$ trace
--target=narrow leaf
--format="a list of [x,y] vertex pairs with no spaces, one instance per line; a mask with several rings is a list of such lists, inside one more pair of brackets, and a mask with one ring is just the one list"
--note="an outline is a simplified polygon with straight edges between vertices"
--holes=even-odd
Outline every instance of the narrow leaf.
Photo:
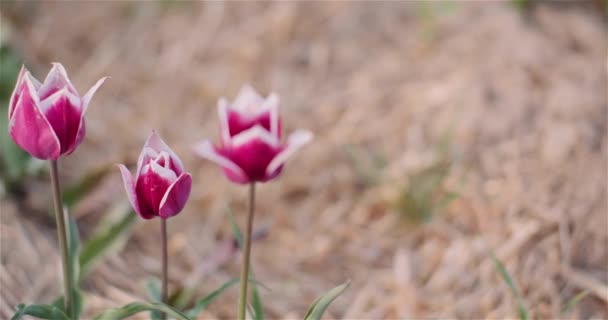
[[254,319],[257,320],[264,320],[265,318],[264,313],[263,306],[255,281],[255,277],[252,269],[250,272],[249,278],[254,282],[251,287],[252,299],[251,303],[252,303],[253,308],[254,312]]
[[93,170],[88,173],[76,183],[64,189],[62,197],[63,202],[67,207],[71,207],[77,203],[81,199],[93,190],[97,186],[103,181],[103,179],[109,172],[112,167],[107,165]]
[[100,259],[125,243],[128,233],[136,220],[136,214],[126,205],[122,205],[117,209],[122,211],[120,219],[117,221],[109,223],[104,223],[96,233],[94,233],[90,239],[84,243],[80,256],[80,274],[79,281],[82,281]]
[[230,209],[232,208],[228,208],[228,215],[231,223],[232,229],[234,236],[238,242],[239,248],[243,248],[243,236],[241,231],[237,223],[232,210]]
[[35,304],[29,305],[21,304],[16,307],[17,311],[11,318],[11,320],[20,320],[25,315],[32,316],[40,319],[55,320],[69,320],[68,316],[61,310],[55,306],[51,305],[45,305]]
[[82,295],[79,290],[78,284],[79,272],[80,268],[79,263],[80,241],[78,228],[74,217],[69,214],[65,208],[64,210],[64,214],[68,219],[68,258],[69,262],[68,267],[68,276],[71,277],[73,286],[70,290],[71,298],[71,310],[66,311],[75,319],[79,319],[82,311]]
[[328,307],[339,295],[343,293],[350,284],[350,281],[349,281],[332,289],[322,296],[316,299],[311,306],[303,319],[307,320],[320,320],[324,313]]
[[[150,279],[146,284],[146,288],[149,296],[152,301],[155,302],[161,302],[161,291],[160,287],[158,283],[155,279]],[[152,320],[158,320],[162,319],[162,313],[157,310],[153,310],[150,312],[150,316]]]
[[523,302],[521,295],[519,291],[507,270],[503,263],[492,253],[492,258],[495,264],[496,269],[498,270],[505,283],[508,285],[513,295],[516,299],[518,307],[518,311],[520,320],[528,320],[528,313],[526,308]]
[[239,282],[239,278],[235,278],[230,280],[214,291],[205,297],[199,300],[194,304],[196,305],[185,313],[192,319],[196,319],[201,312],[205,310],[207,306],[223,293],[228,288]]
[[119,320],[127,318],[141,312],[155,310],[166,313],[166,314],[179,320],[190,320],[187,316],[180,312],[164,304],[160,303],[148,303],[134,302],[124,306],[120,308],[107,310],[96,316],[93,320]]
[[585,298],[591,292],[588,290],[584,290],[576,295],[567,302],[562,309],[561,308],[560,314],[565,314],[569,312],[577,305],[581,302],[581,300]]

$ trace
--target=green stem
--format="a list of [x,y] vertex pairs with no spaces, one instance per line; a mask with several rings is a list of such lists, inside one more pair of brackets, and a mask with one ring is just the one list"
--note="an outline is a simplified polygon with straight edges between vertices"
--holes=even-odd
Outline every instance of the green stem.
[[248,212],[246,231],[244,241],[243,262],[240,280],[240,289],[238,313],[238,320],[244,320],[245,318],[247,301],[247,288],[250,262],[251,242],[252,229],[255,203],[255,184],[253,181],[250,185],[249,202],[249,214]]
[[[161,222],[162,252],[162,287],[161,292],[162,302],[168,305],[168,261],[167,238],[167,232],[166,219],[160,218]],[[162,319],[165,320],[167,319],[167,314],[162,312]]]
[[73,318],[74,316],[71,311],[71,289],[73,285],[73,279],[68,270],[69,259],[68,256],[68,248],[66,226],[64,213],[59,179],[58,174],[58,169],[57,160],[50,160],[50,173],[53,192],[53,196],[57,229],[57,235],[62,256],[62,262],[64,286],[64,299],[66,312]]

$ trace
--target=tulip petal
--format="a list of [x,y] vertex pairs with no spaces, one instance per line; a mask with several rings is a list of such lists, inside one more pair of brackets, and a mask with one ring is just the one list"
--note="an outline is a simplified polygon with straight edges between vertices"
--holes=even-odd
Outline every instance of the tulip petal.
[[228,158],[218,153],[216,149],[213,146],[210,141],[205,141],[198,145],[194,149],[195,153],[201,157],[205,158],[218,164],[223,168],[227,175],[230,180],[239,183],[245,183],[249,182],[249,178],[238,165]]
[[67,86],[69,91],[74,94],[79,96],[76,90],[69,79],[67,73],[65,69],[61,63],[52,63],[53,66],[47,75],[42,85],[38,90],[38,95],[42,101],[56,92]]
[[142,215],[150,216],[154,216],[158,215],[160,203],[167,190],[177,179],[177,178],[174,172],[168,169],[162,167],[152,161],[148,164],[144,165],[139,176],[138,176],[135,184],[135,188],[140,208]]
[[128,197],[129,202],[136,213],[145,219],[150,219],[154,217],[154,214],[149,212],[142,212],[139,206],[135,187],[135,183],[128,169],[122,164],[118,164],[119,169],[120,169],[123,181],[124,187]]
[[218,102],[218,115],[220,122],[220,132],[223,143],[228,143],[231,136],[230,132],[230,128],[228,118],[228,104],[225,98],[221,98]]
[[141,171],[145,163],[146,165],[150,160],[155,158],[158,156],[158,152],[150,147],[146,145],[144,145],[144,147],[141,152],[139,156],[137,166],[136,177],[140,176]]
[[9,133],[16,144],[36,158],[46,160],[59,158],[61,149],[60,142],[51,125],[40,109],[40,102],[36,92],[35,84],[32,80],[28,72],[26,71],[23,78],[24,87],[18,97],[9,122]]
[[177,215],[184,207],[187,200],[188,200],[191,190],[192,178],[189,173],[183,172],[171,186],[167,190],[160,203],[159,212],[159,216],[164,219]]
[[77,146],[81,143],[84,138],[86,131],[86,127],[85,123],[84,116],[87,110],[91,100],[94,94],[107,78],[107,77],[101,78],[103,79],[98,80],[96,84],[92,87],[89,90],[82,99],[82,104],[81,109],[82,109],[80,122],[79,123],[77,132],[75,140],[72,146],[66,153],[69,154],[73,152]]
[[238,147],[244,144],[246,144],[254,140],[258,139],[272,147],[279,147],[280,143],[278,137],[274,136],[267,130],[263,126],[259,125],[256,125],[251,128],[244,131],[232,137],[230,144],[231,147]]
[[77,134],[80,126],[82,115],[81,101],[79,97],[75,96],[65,87],[50,96],[44,100],[40,102],[40,109],[52,127],[60,142],[61,150],[61,154],[70,154],[76,147]]
[[249,85],[244,85],[240,90],[231,107],[240,112],[244,112],[252,114],[256,112],[260,108],[264,101],[262,97]]
[[271,175],[280,167],[285,163],[288,158],[292,155],[300,148],[312,140],[313,136],[311,132],[304,130],[298,130],[290,135],[288,139],[286,148],[278,154],[274,158],[266,168],[266,175]]
[[22,65],[18,75],[14,91],[11,95],[9,102],[9,109],[8,116],[10,121],[12,114],[20,95],[21,95],[21,90],[23,90],[23,81],[24,75],[27,71],[24,65]]
[[176,173],[172,170],[164,167],[158,164],[157,162],[152,161],[148,164],[150,164],[150,170],[156,174],[162,179],[167,181],[169,185],[173,183],[177,178],[177,177]]
[[[154,129],[152,133],[147,140],[144,146],[144,152],[147,147],[157,152],[151,157],[154,158],[162,151],[166,151],[170,156],[171,160],[171,167],[178,176],[183,172],[184,172],[184,168],[180,158],[177,155],[161,138]],[[143,163],[147,163],[141,156],[139,160]],[[142,155],[144,154],[142,151]]]
[[99,88],[105,81],[108,77],[104,77],[100,79],[87,91],[87,93],[82,97],[82,101],[83,115],[85,114],[91,100],[94,95]]
[[269,110],[270,122],[270,131],[273,136],[280,138],[281,136],[281,131],[279,113],[279,96],[273,93],[265,101],[263,107],[264,108]]

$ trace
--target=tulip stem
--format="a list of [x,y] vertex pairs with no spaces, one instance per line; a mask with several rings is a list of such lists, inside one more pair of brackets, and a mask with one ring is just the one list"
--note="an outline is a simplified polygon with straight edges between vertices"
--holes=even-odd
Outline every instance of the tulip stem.
[[57,230],[57,235],[62,256],[63,279],[64,283],[64,300],[66,313],[69,314],[71,319],[75,319],[75,315],[72,314],[71,307],[71,289],[73,285],[73,281],[72,277],[69,273],[68,268],[69,261],[68,254],[68,248],[66,226],[65,217],[62,203],[62,199],[60,185],[58,174],[58,167],[57,160],[50,160],[50,174],[53,192],[53,197]]
[[[161,292],[162,302],[168,305],[169,301],[168,300],[168,261],[167,238],[167,228],[166,219],[160,218],[161,222],[162,252],[162,287]],[[167,314],[162,312],[162,319],[165,320],[167,319]]]
[[251,247],[252,227],[253,223],[255,202],[255,184],[253,181],[250,185],[249,196],[249,210],[248,214],[244,240],[243,262],[240,280],[240,289],[238,313],[238,319],[241,320],[245,319],[247,301],[247,288],[249,271]]

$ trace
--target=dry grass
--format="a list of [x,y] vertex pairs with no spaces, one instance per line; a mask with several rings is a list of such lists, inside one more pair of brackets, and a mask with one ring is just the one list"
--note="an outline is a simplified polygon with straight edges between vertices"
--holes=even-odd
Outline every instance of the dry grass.
[[[606,25],[594,6],[539,4],[524,17],[506,3],[460,3],[421,14],[421,3],[309,2],[259,3],[185,2],[113,2],[59,2],[3,4],[3,27],[11,26],[9,41],[40,76],[52,61],[63,61],[80,91],[84,90],[103,74],[112,76],[94,100],[87,116],[88,135],[78,151],[61,163],[64,180],[69,181],[98,166],[135,159],[146,136],[154,127],[174,147],[194,176],[193,196],[182,215],[170,221],[171,281],[174,286],[189,284],[207,293],[238,273],[238,257],[213,271],[208,262],[231,232],[225,210],[230,204],[242,224],[247,189],[227,183],[215,165],[195,158],[190,147],[205,137],[218,137],[215,103],[220,96],[233,97],[242,84],[251,83],[264,92],[280,93],[286,130],[304,127],[314,131],[317,139],[289,163],[280,180],[259,187],[256,226],[270,225],[268,236],[254,245],[252,257],[258,280],[273,290],[261,292],[269,317],[297,319],[316,295],[350,278],[353,286],[329,310],[330,317],[348,319],[455,317],[460,318],[514,318],[517,314],[515,300],[495,269],[488,252],[493,250],[511,272],[534,318],[558,318],[565,302],[585,288],[592,293],[567,317],[608,318],[608,252],[607,179]],[[4,319],[16,302],[48,302],[57,294],[59,269],[52,225],[42,225],[27,212],[19,212],[14,200],[2,199],[2,249],[0,313]],[[144,282],[159,272],[158,220],[139,224],[125,250],[99,267],[87,283],[89,314],[145,297]],[[435,147],[449,132],[451,169],[443,187],[461,195],[429,223],[418,226],[405,223],[395,204],[411,176],[435,162]],[[343,149],[349,145],[387,159],[375,185],[363,185]],[[125,201],[117,171],[89,207],[76,210],[84,229],[100,218],[109,202]],[[210,307],[204,318],[233,318],[237,295],[235,288]],[[31,200],[47,193],[44,181],[31,186]],[[39,207],[45,208],[43,195]]]

